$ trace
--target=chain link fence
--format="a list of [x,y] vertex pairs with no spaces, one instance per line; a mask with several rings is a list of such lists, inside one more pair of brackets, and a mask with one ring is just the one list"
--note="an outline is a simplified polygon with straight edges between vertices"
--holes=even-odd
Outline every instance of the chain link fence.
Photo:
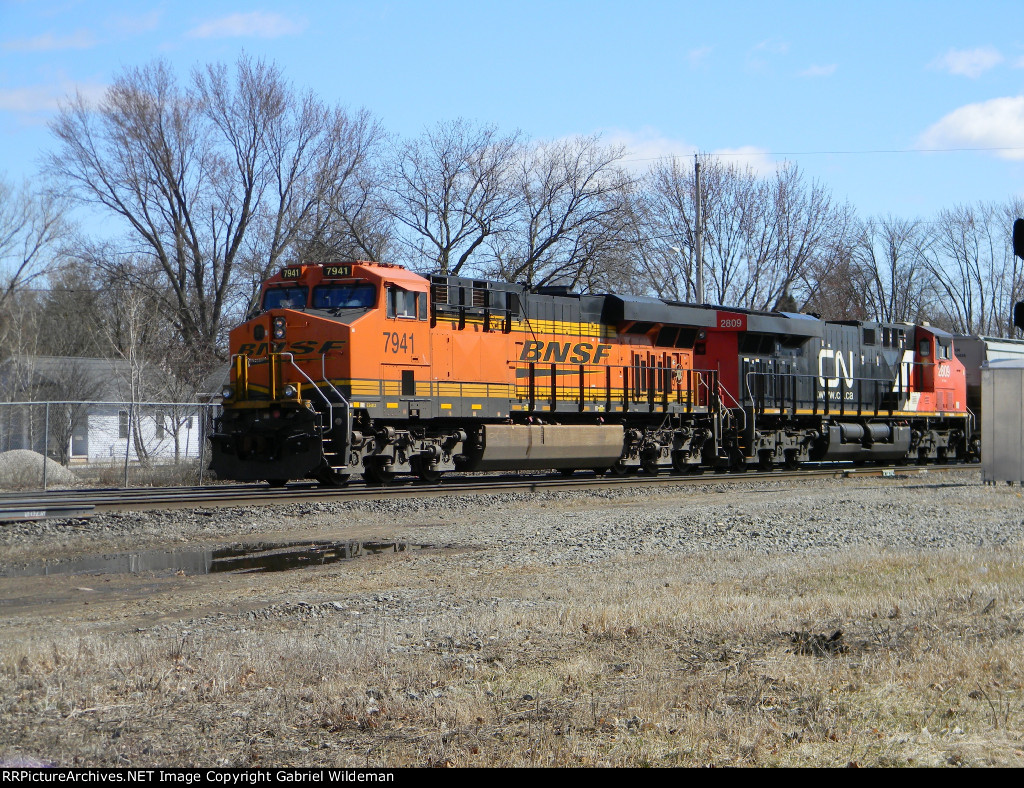
[[0,489],[46,489],[58,486],[115,486],[189,484],[202,484],[207,481],[210,450],[208,439],[220,410],[219,403],[75,401],[47,401],[43,402],[0,402]]

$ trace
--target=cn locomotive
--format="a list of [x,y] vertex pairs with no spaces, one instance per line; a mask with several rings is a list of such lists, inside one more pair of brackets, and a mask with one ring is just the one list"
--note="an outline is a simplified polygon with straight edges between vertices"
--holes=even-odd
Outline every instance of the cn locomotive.
[[379,485],[401,473],[436,482],[444,472],[522,469],[589,470],[614,473],[762,469],[819,461],[937,462],[966,461],[977,453],[962,364],[955,355],[952,335],[926,324],[824,321],[804,314],[726,308],[623,295],[599,295],[450,276],[423,277],[395,264],[360,262],[288,265],[263,284],[259,312],[230,333],[231,373],[212,439],[212,468],[219,478],[281,485],[290,479],[314,478],[325,484],[343,484],[354,472]]

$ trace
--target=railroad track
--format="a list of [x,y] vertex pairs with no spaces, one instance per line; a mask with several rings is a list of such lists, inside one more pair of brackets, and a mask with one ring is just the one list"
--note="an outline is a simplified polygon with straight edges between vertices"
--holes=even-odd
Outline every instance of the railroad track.
[[323,487],[311,482],[297,482],[282,488],[270,488],[261,484],[212,485],[197,487],[79,489],[42,492],[0,494],[0,523],[59,518],[85,518],[104,512],[216,507],[409,497],[433,497],[457,494],[491,494],[499,492],[573,490],[630,486],[683,486],[712,482],[779,480],[798,478],[892,476],[977,472],[979,466],[971,465],[863,467],[841,464],[824,464],[795,471],[728,473],[706,473],[699,475],[662,475],[596,476],[582,471],[571,476],[537,474],[449,477],[439,485],[400,481],[385,487],[371,486],[356,482],[344,487]]

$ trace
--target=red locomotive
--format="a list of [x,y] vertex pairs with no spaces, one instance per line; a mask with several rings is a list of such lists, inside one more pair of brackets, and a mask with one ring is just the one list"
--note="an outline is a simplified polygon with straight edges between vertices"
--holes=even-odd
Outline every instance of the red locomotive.
[[549,469],[655,473],[667,466],[681,472],[832,460],[941,462],[969,457],[972,416],[967,408],[964,368],[954,355],[951,335],[925,325],[821,321],[808,315],[720,308],[620,295],[591,295],[450,276],[421,277],[399,266],[368,262],[290,265],[263,284],[260,313],[231,331],[232,374],[213,439],[212,468],[221,479],[284,481],[313,477],[327,484],[344,482],[355,471],[380,484],[403,472],[432,482],[447,470]]

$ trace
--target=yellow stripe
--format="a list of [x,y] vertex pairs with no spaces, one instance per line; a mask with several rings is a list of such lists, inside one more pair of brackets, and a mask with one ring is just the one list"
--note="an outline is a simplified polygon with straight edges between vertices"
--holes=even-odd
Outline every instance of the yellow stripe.
[[[580,323],[568,321],[536,320],[527,321],[514,321],[510,334],[520,334],[530,336],[536,334],[554,334],[571,335],[612,339],[618,334],[613,327],[598,323]],[[502,334],[503,320],[492,318],[490,324],[490,333]],[[465,320],[465,326],[484,326],[483,317],[467,316]],[[458,319],[452,320],[446,316],[439,321],[439,325],[450,322],[452,329],[458,331]]]

